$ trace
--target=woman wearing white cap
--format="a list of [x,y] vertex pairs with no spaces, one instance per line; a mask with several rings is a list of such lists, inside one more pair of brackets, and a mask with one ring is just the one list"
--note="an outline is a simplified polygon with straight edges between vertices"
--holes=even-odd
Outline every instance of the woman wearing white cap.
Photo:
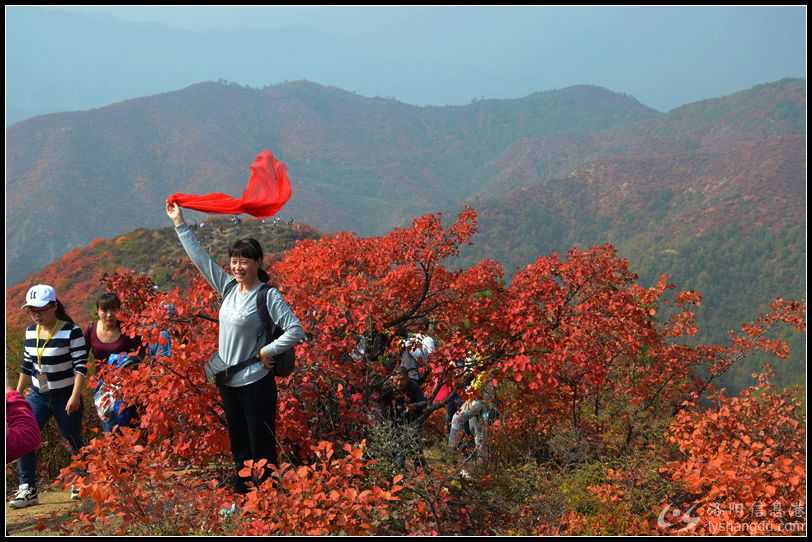
[[[31,384],[33,388],[27,398],[40,429],[54,416],[60,433],[67,442],[72,453],[76,453],[82,446],[81,426],[83,405],[81,395],[87,372],[87,349],[82,330],[66,313],[61,303],[57,300],[54,288],[48,285],[38,284],[28,290],[23,308],[27,309],[34,323],[27,328],[23,353],[23,362],[17,388],[20,394]],[[21,508],[39,503],[36,485],[36,451],[20,457],[18,462],[20,485],[17,493],[10,503],[11,508]],[[79,494],[72,490],[70,498],[77,499]]]

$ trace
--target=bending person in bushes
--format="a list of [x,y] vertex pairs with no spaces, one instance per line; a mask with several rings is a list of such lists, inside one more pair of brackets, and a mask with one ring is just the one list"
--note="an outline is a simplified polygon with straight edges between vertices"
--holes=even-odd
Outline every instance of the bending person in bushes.
[[418,419],[427,405],[427,400],[420,386],[410,378],[408,368],[398,368],[392,377],[391,384],[385,386],[381,401],[384,407],[384,416],[394,421],[411,423]]
[[[218,317],[219,323],[218,354],[226,364],[232,366],[258,355],[262,363],[253,363],[236,372],[225,385],[218,386],[226,416],[232,455],[238,473],[247,459],[266,459],[272,464],[277,464],[276,431],[277,390],[274,373],[274,357],[294,347],[305,335],[300,322],[274,287],[267,292],[267,311],[274,323],[285,332],[275,340],[270,341],[257,308],[257,294],[262,284],[270,279],[262,267],[263,253],[260,244],[254,239],[239,239],[228,249],[230,275],[216,263],[199,243],[190,227],[185,223],[179,205],[167,203],[166,211],[187,254],[206,280],[223,298]],[[245,483],[238,475],[234,479],[234,489],[242,494],[248,491]]]
[[[27,398],[41,431],[52,415],[56,422],[61,435],[67,443],[71,454],[75,454],[83,445],[81,428],[83,403],[81,395],[87,373],[87,348],[82,331],[67,314],[63,305],[57,298],[55,288],[40,283],[27,290],[25,308],[34,322],[26,329],[21,372],[16,390],[20,395],[29,386],[33,386]],[[19,478],[20,483],[17,493],[9,504],[13,508],[21,508],[38,504],[38,496],[36,474],[36,451],[24,455],[18,460]],[[79,490],[71,487],[71,499],[79,499]]]

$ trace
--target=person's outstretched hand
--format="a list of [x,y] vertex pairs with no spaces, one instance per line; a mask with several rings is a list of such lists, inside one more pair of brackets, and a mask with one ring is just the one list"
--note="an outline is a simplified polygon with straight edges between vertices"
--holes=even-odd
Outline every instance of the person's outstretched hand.
[[181,209],[176,203],[170,204],[167,200],[166,207],[166,212],[168,216],[176,227],[184,223],[184,220]]

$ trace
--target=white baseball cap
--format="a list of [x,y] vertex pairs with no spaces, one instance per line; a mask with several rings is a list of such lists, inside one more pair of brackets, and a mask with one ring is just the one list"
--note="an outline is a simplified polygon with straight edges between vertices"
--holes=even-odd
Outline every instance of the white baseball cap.
[[30,307],[41,308],[52,302],[56,302],[57,299],[55,290],[52,286],[43,284],[37,284],[29,289],[26,295],[26,303],[21,307],[23,308]]

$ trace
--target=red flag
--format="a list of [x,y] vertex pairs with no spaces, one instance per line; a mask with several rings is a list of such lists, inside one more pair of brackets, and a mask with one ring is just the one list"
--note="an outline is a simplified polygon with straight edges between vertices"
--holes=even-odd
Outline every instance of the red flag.
[[292,192],[285,164],[277,160],[269,150],[263,150],[256,158],[250,168],[251,173],[241,199],[238,199],[223,193],[211,193],[203,195],[176,193],[167,198],[170,204],[175,203],[182,207],[215,214],[236,214],[245,213],[259,218],[270,217],[277,213],[291,197]]

